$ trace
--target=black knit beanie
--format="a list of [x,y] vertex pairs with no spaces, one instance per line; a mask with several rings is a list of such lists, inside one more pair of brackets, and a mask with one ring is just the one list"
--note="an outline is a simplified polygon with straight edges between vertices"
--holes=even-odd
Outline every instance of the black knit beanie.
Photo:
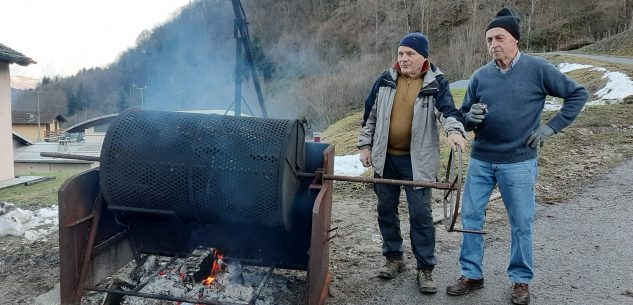
[[411,48],[426,58],[428,58],[428,40],[426,36],[419,32],[414,32],[407,35],[400,40],[399,46],[406,46]]
[[488,24],[485,30],[487,32],[489,29],[499,27],[504,29],[508,31],[515,39],[520,40],[520,27],[519,25],[520,19],[513,11],[508,8],[503,8],[497,13],[495,18]]

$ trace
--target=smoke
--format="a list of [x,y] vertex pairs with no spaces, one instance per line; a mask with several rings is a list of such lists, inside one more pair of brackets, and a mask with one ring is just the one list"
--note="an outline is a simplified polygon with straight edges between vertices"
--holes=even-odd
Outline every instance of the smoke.
[[[115,62],[104,68],[85,69],[70,77],[49,79],[49,83],[40,85],[37,90],[47,91],[42,96],[42,109],[54,110],[67,116],[70,123],[121,111],[127,108],[141,108],[153,110],[234,110],[236,67],[236,41],[234,35],[235,14],[230,0],[193,1],[174,14],[172,19],[153,29],[140,33],[135,46],[121,53]],[[318,19],[307,20],[300,12],[304,2],[250,1],[244,0],[253,53],[269,116],[277,118],[304,118],[329,121],[353,108],[353,103],[360,105],[377,71],[368,71],[366,64],[372,62],[358,56],[342,60],[341,55],[346,52],[343,48],[355,48],[354,44],[344,47],[339,44],[342,38],[337,36],[332,42],[331,27],[320,28]],[[262,116],[249,68],[241,45],[239,59],[244,63],[239,73],[241,78],[242,112],[250,115]],[[32,97],[25,93],[16,104],[26,106],[25,102],[32,103]]]
[[[226,109],[233,103],[235,72],[235,40],[233,36],[233,11],[229,1],[205,1],[192,3],[182,9],[181,13],[171,22],[154,29],[146,40],[141,40],[134,51],[144,55],[140,70],[135,80],[136,87],[147,86],[147,90],[143,92],[144,108],[160,110]],[[133,98],[138,100],[140,91],[134,93]]]

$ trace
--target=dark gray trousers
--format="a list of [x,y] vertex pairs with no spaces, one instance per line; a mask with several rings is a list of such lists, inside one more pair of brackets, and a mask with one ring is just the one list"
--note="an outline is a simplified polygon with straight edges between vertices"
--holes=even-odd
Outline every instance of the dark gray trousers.
[[[431,188],[416,188],[409,186],[404,186],[409,210],[410,234],[412,250],[417,262],[417,269],[433,269],[436,263],[436,258],[434,254],[435,242],[435,231],[431,211]],[[398,259],[403,257],[403,239],[401,235],[398,208],[401,187],[397,185],[375,184],[374,189],[378,199],[377,209],[378,213],[378,222],[383,240],[382,252],[387,259]],[[375,177],[380,178],[404,180],[413,180],[412,173],[412,168],[410,156],[399,156],[387,154],[385,165],[382,178],[375,173]]]

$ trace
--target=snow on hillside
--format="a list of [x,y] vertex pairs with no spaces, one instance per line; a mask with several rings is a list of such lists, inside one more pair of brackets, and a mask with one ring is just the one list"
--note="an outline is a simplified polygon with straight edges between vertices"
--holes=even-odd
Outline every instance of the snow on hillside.
[[586,105],[600,105],[616,103],[621,103],[624,98],[633,95],[633,82],[629,76],[620,72],[613,72],[601,67],[595,67],[591,65],[586,65],[570,63],[561,63],[557,66],[561,72],[567,73],[575,70],[584,69],[589,69],[589,71],[597,71],[603,73],[602,79],[606,79],[607,81],[606,85],[602,88],[594,93]]

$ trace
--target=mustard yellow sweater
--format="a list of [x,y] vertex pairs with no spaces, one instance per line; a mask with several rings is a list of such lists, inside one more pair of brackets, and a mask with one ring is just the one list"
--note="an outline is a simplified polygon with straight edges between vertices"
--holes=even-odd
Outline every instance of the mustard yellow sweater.
[[422,74],[412,78],[400,74],[397,78],[396,91],[393,103],[389,131],[388,144],[387,153],[394,155],[410,155],[410,145],[412,128],[413,112],[413,107],[416,100],[417,96],[421,89],[423,81]]

